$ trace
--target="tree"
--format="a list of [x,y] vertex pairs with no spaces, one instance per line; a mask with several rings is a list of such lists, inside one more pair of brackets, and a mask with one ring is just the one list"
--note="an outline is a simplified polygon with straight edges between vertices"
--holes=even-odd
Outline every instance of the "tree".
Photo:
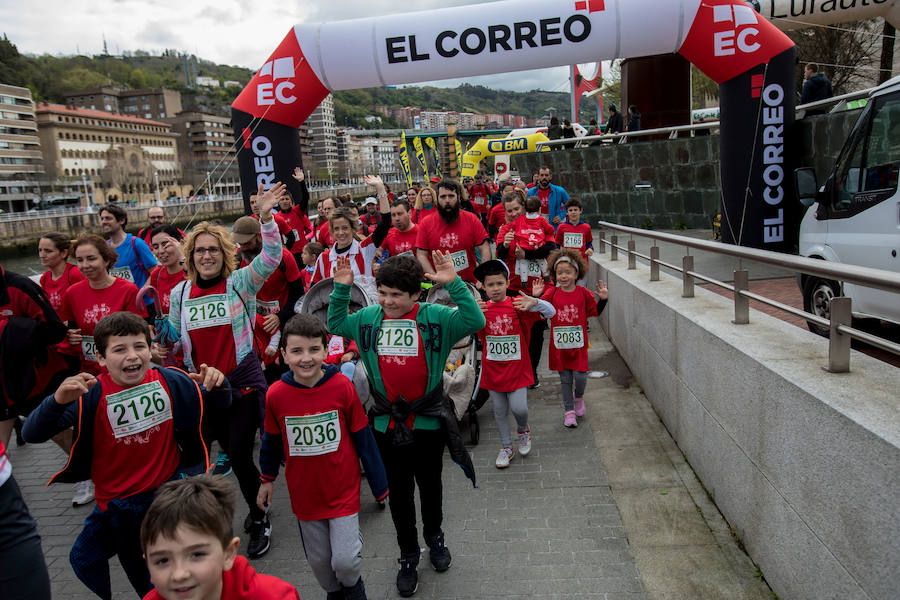
[[66,72],[61,81],[61,86],[64,92],[97,87],[107,85],[108,81],[106,77],[94,71],[79,67],[76,67]]
[[708,99],[717,101],[719,97],[719,86],[711,79],[695,66],[691,64],[692,107],[693,108],[705,108]]
[[804,67],[808,63],[816,63],[830,80],[836,95],[870,87],[877,79],[874,75],[878,66],[877,59],[881,44],[880,28],[874,20],[843,23],[838,27],[812,27],[787,33],[797,46],[799,59],[798,70],[798,94],[802,87]]

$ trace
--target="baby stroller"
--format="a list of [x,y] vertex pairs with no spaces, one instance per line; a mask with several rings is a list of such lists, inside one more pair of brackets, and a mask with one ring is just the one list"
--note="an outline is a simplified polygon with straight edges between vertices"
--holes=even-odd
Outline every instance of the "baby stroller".
[[[298,302],[294,312],[302,314],[310,314],[316,317],[327,327],[327,316],[331,293],[334,287],[332,278],[327,278],[316,283],[310,289]],[[372,401],[366,372],[363,362],[359,361],[356,365],[353,376],[353,382],[364,408],[368,411]],[[355,312],[371,304],[371,300],[359,284],[354,282],[349,306],[350,312]]]
[[[481,366],[481,354],[477,336],[471,335],[456,342],[448,356],[443,377],[445,392],[453,404],[456,416],[462,431],[464,420],[468,425],[470,444],[477,445],[480,438],[480,428],[477,412],[485,403],[489,396],[488,392],[480,388]],[[426,301],[452,307],[456,306],[449,294],[442,286],[434,286],[427,292]],[[477,300],[480,296],[478,290],[471,284],[466,283],[470,292]]]

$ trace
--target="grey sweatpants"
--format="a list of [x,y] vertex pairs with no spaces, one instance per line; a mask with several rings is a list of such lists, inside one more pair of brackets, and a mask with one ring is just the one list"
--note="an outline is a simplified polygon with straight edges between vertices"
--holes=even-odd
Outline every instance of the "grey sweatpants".
[[362,535],[359,528],[358,513],[343,517],[313,521],[298,521],[304,550],[311,569],[320,586],[327,592],[338,592],[343,587],[350,587],[356,584],[361,575],[361,563]]
[[[568,369],[559,371],[563,404],[566,412],[574,410],[574,398],[579,398],[583,397],[585,391],[588,373]],[[574,393],[573,390],[573,379],[574,381]]]
[[518,431],[522,432],[528,429],[527,388],[522,388],[509,392],[488,391],[493,404],[494,414],[503,446],[512,447],[508,415],[511,410],[515,418],[518,426]]

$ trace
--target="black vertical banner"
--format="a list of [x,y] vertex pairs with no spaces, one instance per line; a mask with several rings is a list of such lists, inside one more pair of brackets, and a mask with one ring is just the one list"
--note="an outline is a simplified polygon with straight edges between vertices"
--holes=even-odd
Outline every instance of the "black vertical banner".
[[232,125],[236,142],[245,214],[250,214],[249,197],[257,192],[261,183],[266,191],[278,181],[285,184],[295,200],[299,199],[301,191],[300,185],[292,176],[295,167],[302,167],[298,132],[297,128],[253,117],[248,113],[232,108]]
[[767,64],[761,64],[720,85],[720,169],[723,195],[722,218],[722,238],[724,242],[769,250],[790,252],[796,247],[801,213],[794,194],[793,177],[794,137],[792,133],[794,120],[796,48],[792,47],[771,58]]

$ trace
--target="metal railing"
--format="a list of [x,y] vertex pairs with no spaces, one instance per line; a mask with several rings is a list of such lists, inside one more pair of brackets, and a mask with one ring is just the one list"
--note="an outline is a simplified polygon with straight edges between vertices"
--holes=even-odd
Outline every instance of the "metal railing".
[[637,137],[666,134],[669,139],[676,139],[680,132],[702,130],[706,129],[710,130],[719,127],[719,120],[713,122],[639,130],[639,131],[597,135],[572,138],[565,138],[547,141],[540,141],[536,143],[536,147],[553,146],[571,146],[575,148],[582,148],[595,141],[617,143],[626,143],[629,137]]
[[[648,255],[636,252],[634,239],[630,239],[624,247],[620,245],[617,234],[606,240],[604,231],[600,231],[598,237],[599,253],[605,253],[606,245],[610,245],[610,260],[617,261],[619,251],[626,252],[629,271],[635,269],[637,257],[648,262],[650,269],[650,281],[658,281],[660,265],[681,274],[683,283],[682,297],[694,297],[694,280],[700,280],[732,292],[734,305],[734,323],[738,325],[750,323],[749,303],[751,299],[829,329],[829,362],[825,370],[835,373],[849,372],[850,368],[850,354],[851,340],[855,339],[900,356],[900,344],[851,327],[851,299],[847,297],[834,297],[830,304],[830,320],[749,291],[749,272],[740,266],[734,272],[734,285],[694,272],[694,257],[688,253],[682,257],[682,266],[661,261],[659,255],[659,247],[653,244]],[[808,275],[870,287],[900,294],[900,274],[872,268],[841,264],[780,253],[628,227],[600,220],[597,226],[617,232],[673,243],[678,245],[772,265]]]

